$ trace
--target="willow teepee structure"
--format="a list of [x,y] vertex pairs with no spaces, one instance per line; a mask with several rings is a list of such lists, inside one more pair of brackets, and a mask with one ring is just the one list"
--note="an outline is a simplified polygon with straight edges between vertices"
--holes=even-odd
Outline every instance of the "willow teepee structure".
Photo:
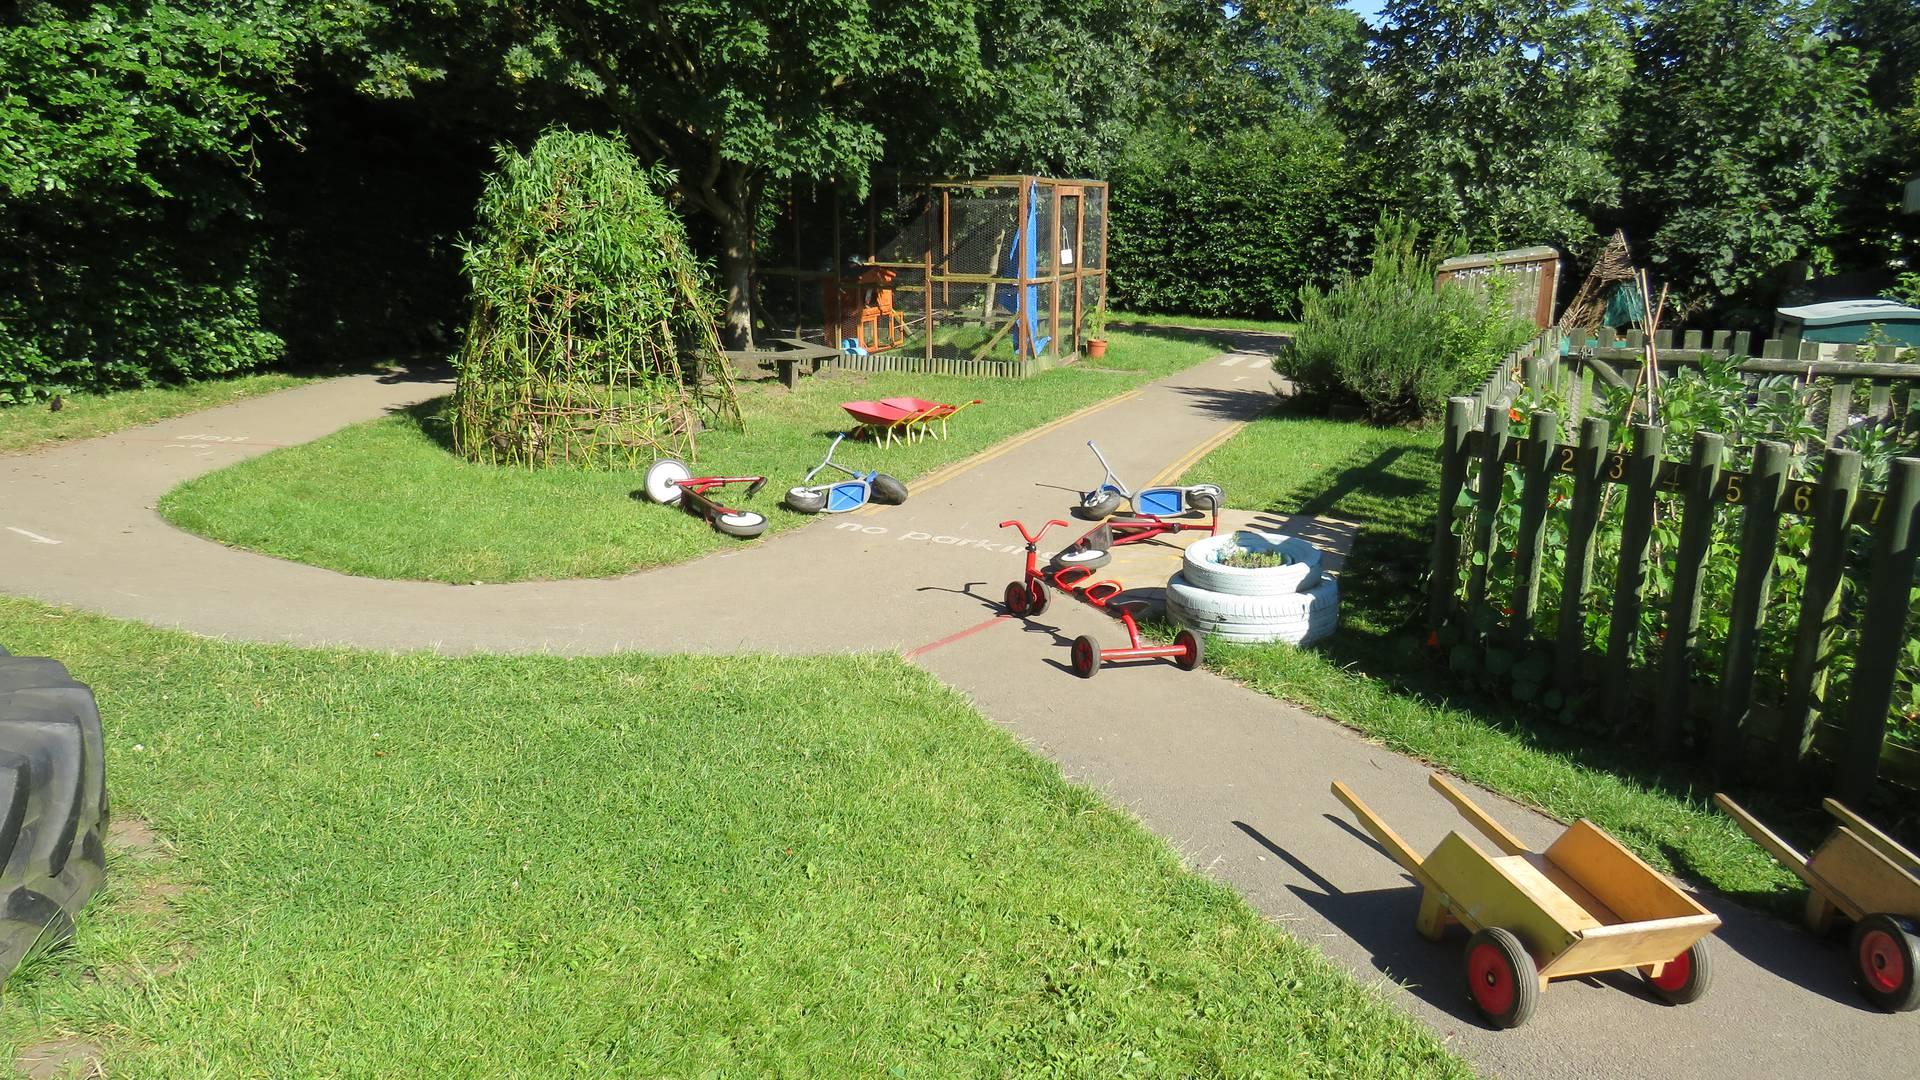
[[713,327],[716,306],[689,251],[682,225],[658,193],[669,177],[643,168],[617,139],[558,130],[545,133],[526,155],[505,147],[479,203],[477,238],[465,248],[465,266],[473,287],[473,314],[458,363],[453,430],[455,447],[471,461],[532,467],[559,464],[633,468],[660,456],[693,457],[695,435],[703,424],[740,425],[730,372]]

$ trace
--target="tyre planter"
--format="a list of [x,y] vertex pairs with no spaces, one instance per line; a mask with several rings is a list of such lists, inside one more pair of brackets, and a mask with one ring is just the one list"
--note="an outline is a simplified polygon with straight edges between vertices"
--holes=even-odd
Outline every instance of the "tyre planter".
[[[1322,579],[1322,557],[1318,549],[1304,540],[1262,530],[1242,529],[1230,534],[1203,539],[1189,546],[1184,553],[1182,571],[1189,586],[1214,593],[1249,596],[1270,596],[1301,592],[1312,588]],[[1277,554],[1289,560],[1285,565],[1257,568],[1232,567],[1223,564],[1222,559],[1239,552],[1263,555]]]
[[1298,645],[1309,645],[1331,634],[1338,623],[1338,580],[1323,576],[1308,590],[1277,595],[1249,596],[1214,592],[1192,586],[1183,572],[1174,575],[1167,584],[1166,605],[1168,615],[1177,625],[1234,642],[1256,643],[1282,641]]
[[0,923],[0,978],[7,976],[36,942],[54,943],[72,936],[74,919],[104,879],[104,839],[108,813],[101,725],[91,690],[71,678],[62,664],[50,659],[11,656],[0,648],[0,809]]

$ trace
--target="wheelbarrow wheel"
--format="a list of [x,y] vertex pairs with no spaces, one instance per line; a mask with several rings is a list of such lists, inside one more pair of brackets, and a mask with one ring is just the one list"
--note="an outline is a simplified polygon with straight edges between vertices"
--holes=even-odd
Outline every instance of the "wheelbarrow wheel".
[[692,474],[688,466],[676,459],[664,458],[653,462],[644,474],[643,487],[648,498],[657,504],[670,505],[678,502],[683,496],[678,484],[691,478]]
[[1468,991],[1473,1004],[1491,1026],[1497,1029],[1511,1029],[1526,1023],[1537,1007],[1540,994],[1538,970],[1533,959],[1516,935],[1502,928],[1490,927],[1477,932],[1469,940],[1466,953]]
[[817,513],[824,508],[827,502],[827,487],[794,487],[789,490],[784,499],[785,505],[795,511],[808,514]]
[[768,520],[762,515],[756,512],[733,511],[717,514],[712,520],[713,527],[721,533],[739,538],[750,538],[758,536],[766,530]]
[[1070,658],[1073,671],[1082,678],[1091,679],[1101,667],[1101,649],[1089,636],[1079,636],[1072,644],[1070,651]]
[[1706,995],[1712,984],[1713,968],[1707,938],[1702,938],[1681,954],[1665,964],[1658,976],[1652,975],[1650,967],[1640,969],[1651,992],[1662,1000],[1677,1005],[1693,1003]]
[[907,501],[909,492],[905,484],[893,476],[883,473],[875,473],[870,483],[872,501],[887,505],[900,505]]
[[1174,658],[1176,665],[1182,669],[1190,671],[1199,667],[1203,661],[1203,639],[1193,631],[1183,629],[1175,636],[1175,645],[1184,650]]
[[1920,1006],[1920,979],[1916,969],[1920,967],[1920,927],[1910,920],[1886,914],[1872,914],[1861,919],[1852,930],[1851,943],[1855,964],[1854,979],[1867,999],[1876,1007],[1889,1013],[1911,1011]]
[[1026,581],[1016,581],[1007,585],[1003,595],[1004,604],[1008,614],[1018,617],[1026,617],[1032,606],[1032,595]]
[[1029,587],[1029,603],[1028,614],[1036,616],[1045,612],[1049,606],[1051,595],[1050,590],[1040,582],[1034,580]]

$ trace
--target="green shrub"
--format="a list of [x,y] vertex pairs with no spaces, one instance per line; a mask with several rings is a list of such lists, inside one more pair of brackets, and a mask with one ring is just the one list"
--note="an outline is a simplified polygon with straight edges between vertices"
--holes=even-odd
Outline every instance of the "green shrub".
[[1304,394],[1360,407],[1370,419],[1385,422],[1435,415],[1448,398],[1484,378],[1501,358],[1527,340],[1533,328],[1513,316],[1505,282],[1496,277],[1484,293],[1456,287],[1435,288],[1436,255],[1420,247],[1417,227],[1398,220],[1384,220],[1376,231],[1371,269],[1363,276],[1348,275],[1325,291],[1309,285],[1300,290],[1301,330],[1276,364]]

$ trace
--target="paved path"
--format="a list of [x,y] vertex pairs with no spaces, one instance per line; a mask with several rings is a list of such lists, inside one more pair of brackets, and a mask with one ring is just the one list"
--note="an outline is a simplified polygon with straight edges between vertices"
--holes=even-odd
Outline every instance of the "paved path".
[[[1463,997],[1460,936],[1429,944],[1411,930],[1416,896],[1406,877],[1356,831],[1326,788],[1343,778],[1422,851],[1460,823],[1415,764],[1332,723],[1214,676],[1156,664],[1081,681],[1062,671],[1066,640],[1085,632],[1112,641],[1115,624],[1083,606],[1063,602],[1028,624],[998,616],[994,601],[1021,561],[999,520],[1060,517],[1071,487],[1092,478],[1085,440],[1097,438],[1122,476],[1135,482],[1176,469],[1268,404],[1272,376],[1261,357],[1234,352],[991,450],[970,465],[919,481],[910,504],[831,519],[737,551],[615,580],[460,587],[351,578],[222,547],[170,529],[149,508],[178,481],[445,391],[445,385],[364,377],[327,382],[32,456],[0,458],[0,591],[229,638],[403,649],[573,652],[895,649],[972,696],[984,713],[1173,841],[1193,865],[1233,885],[1276,922],[1389,993],[1488,1074],[1530,1077],[1668,1075],[1695,1078],[1828,1075],[1845,1063],[1858,1075],[1908,1075],[1920,1054],[1920,1023],[1867,1011],[1847,983],[1840,949],[1711,895],[1702,899],[1723,917],[1715,992],[1691,1007],[1663,1007],[1619,977],[1554,983],[1527,1029],[1492,1033],[1477,1022]],[[1518,836],[1538,846],[1558,832],[1555,822],[1486,796]]]

